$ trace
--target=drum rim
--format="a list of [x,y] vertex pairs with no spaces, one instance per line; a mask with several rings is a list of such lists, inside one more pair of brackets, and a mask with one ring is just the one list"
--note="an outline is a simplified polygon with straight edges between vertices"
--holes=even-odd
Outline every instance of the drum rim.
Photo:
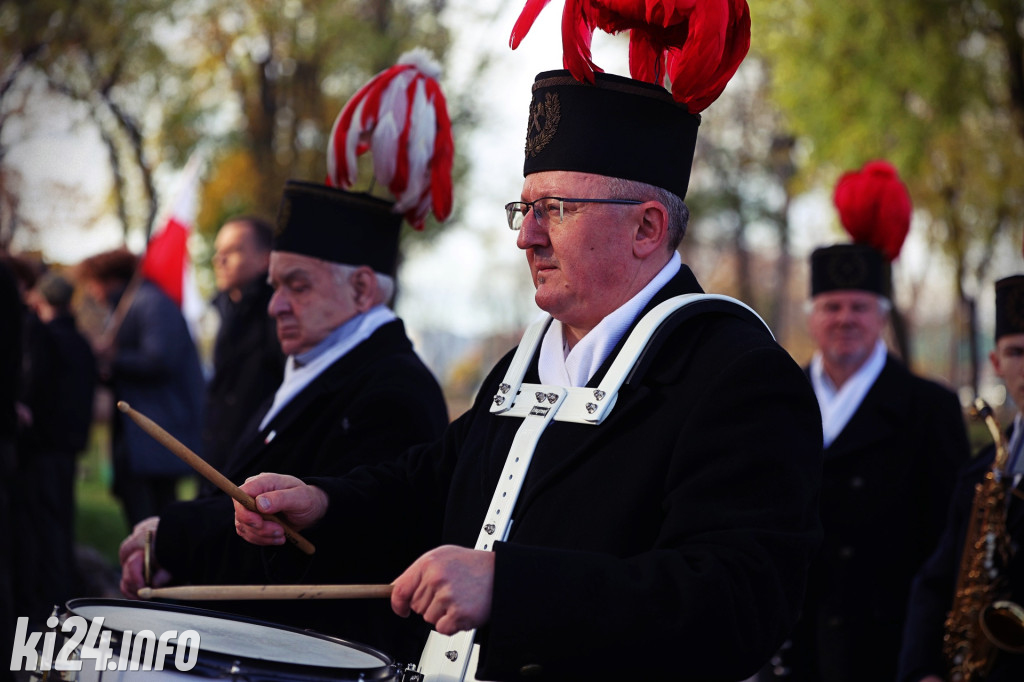
[[[83,615],[73,610],[77,607],[94,606],[123,607],[137,609],[153,609],[245,623],[306,636],[349,647],[381,659],[380,667],[360,668],[329,667],[297,662],[292,663],[249,656],[239,656],[212,650],[201,651],[202,655],[222,661],[252,661],[271,670],[296,673],[297,669],[319,675],[357,674],[359,679],[391,679],[397,664],[389,655],[371,646],[314,631],[226,612],[148,600],[134,600],[114,598],[84,597],[68,600],[65,604],[64,615]],[[103,625],[113,633],[123,631]]]

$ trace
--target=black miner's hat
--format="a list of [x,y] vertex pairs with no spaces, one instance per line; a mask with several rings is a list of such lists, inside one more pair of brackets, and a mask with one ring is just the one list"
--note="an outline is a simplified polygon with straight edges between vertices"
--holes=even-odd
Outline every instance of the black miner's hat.
[[839,290],[860,290],[888,297],[890,293],[887,284],[890,280],[887,264],[879,251],[869,246],[860,244],[839,244],[816,249],[811,255],[811,297],[824,292]]
[[701,116],[692,114],[663,87],[633,79],[599,72],[594,74],[594,84],[576,80],[567,69],[538,73],[533,86],[525,149],[524,176],[539,172],[556,170],[582,172],[642,182],[668,190],[681,198],[685,198]]
[[321,184],[289,180],[285,186],[278,214],[274,250],[296,253],[336,263],[351,265],[367,265],[380,274],[394,275],[397,261],[399,232],[403,216],[392,211],[394,203],[362,193],[354,193]]
[[1024,275],[1016,275],[999,280],[995,284],[996,317],[995,326],[995,340],[1007,335],[1024,333]]

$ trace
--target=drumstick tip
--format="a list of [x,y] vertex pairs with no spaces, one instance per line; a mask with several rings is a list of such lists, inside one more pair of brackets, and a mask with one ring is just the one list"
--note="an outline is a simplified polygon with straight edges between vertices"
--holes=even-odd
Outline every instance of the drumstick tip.
[[116,403],[119,410],[126,413],[131,409],[129,404],[125,401],[121,400]]
[[140,599],[147,600],[151,598],[152,594],[152,587],[142,587],[137,591],[137,595]]

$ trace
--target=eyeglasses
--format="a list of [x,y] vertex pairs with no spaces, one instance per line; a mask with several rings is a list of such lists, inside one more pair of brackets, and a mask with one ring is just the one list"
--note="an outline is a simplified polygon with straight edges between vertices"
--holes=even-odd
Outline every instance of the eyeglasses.
[[639,200],[620,199],[543,197],[531,202],[511,202],[505,205],[508,227],[515,232],[520,230],[530,210],[532,210],[535,219],[541,227],[548,227],[554,217],[559,225],[563,220],[566,203],[589,203],[634,205],[644,203]]

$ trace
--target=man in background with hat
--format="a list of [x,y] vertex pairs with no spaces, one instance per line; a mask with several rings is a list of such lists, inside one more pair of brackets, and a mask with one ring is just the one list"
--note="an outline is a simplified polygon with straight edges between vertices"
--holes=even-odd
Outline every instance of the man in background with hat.
[[802,617],[789,643],[773,660],[768,677],[793,680],[838,681],[888,680],[894,678],[910,581],[938,540],[956,472],[969,453],[961,407],[955,394],[933,382],[914,376],[887,348],[882,336],[890,311],[888,266],[879,250],[863,244],[839,244],[815,250],[811,256],[811,297],[808,324],[817,349],[807,370],[821,409],[825,444],[821,512],[825,540],[812,566]]
[[[681,312],[647,343],[643,361],[626,337],[656,305],[702,289],[676,250],[688,223],[685,194],[699,119],[658,85],[594,72],[592,85],[563,70],[538,75],[531,103],[522,196],[505,206],[507,221],[528,261],[543,316],[485,379],[473,406],[447,429],[441,441],[415,449],[393,464],[361,469],[347,477],[306,479],[264,473],[243,485],[264,512],[283,513],[317,544],[317,554],[308,559],[285,547],[276,554],[278,576],[293,570],[326,582],[394,581],[391,608],[404,617],[415,611],[434,627],[421,661],[428,678],[461,679],[467,660],[479,679],[738,679],[756,669],[783,639],[796,617],[806,566],[818,540],[817,493],[820,453],[820,419],[809,384],[757,317],[737,304]],[[258,545],[282,544],[281,527],[235,506],[238,533]],[[627,382],[605,381],[620,375],[616,358],[636,364]]]
[[[343,474],[360,465],[388,461],[414,444],[435,439],[447,424],[447,412],[439,384],[414,351],[403,324],[387,306],[393,295],[401,216],[392,212],[391,202],[318,184],[290,181],[285,186],[274,245],[269,262],[269,281],[274,291],[268,306],[282,351],[287,355],[284,378],[274,395],[259,409],[222,472],[237,485],[261,471],[280,470],[302,476]],[[154,586],[176,583],[213,584],[263,582],[260,552],[233,534],[230,497],[216,490],[197,499],[172,505],[161,515],[139,523],[121,546],[122,592],[132,599],[144,584],[145,546],[149,532],[154,535]],[[374,604],[330,605],[335,627],[325,618],[306,615],[301,625],[331,632],[350,629],[357,618],[340,616],[338,612],[371,610]],[[288,604],[256,604],[260,618],[295,621]],[[246,604],[219,604],[226,610],[245,610]],[[369,626],[356,632],[372,640]],[[368,641],[380,647],[392,642]]]
[[[996,446],[991,443],[964,467],[957,482],[944,531],[938,545],[914,580],[910,597],[897,682],[942,682],[950,680],[950,662],[944,658],[944,624],[952,606],[976,486],[994,466]],[[1024,604],[1024,556],[1020,549],[1024,542],[1024,502],[1021,498],[1021,482],[1024,471],[1024,323],[1024,275],[1015,275],[995,282],[996,317],[995,322],[995,346],[989,357],[996,375],[1005,384],[1007,396],[1017,408],[1006,435],[1009,453],[1006,465],[1006,528],[1014,548],[1008,564],[997,568],[998,599],[1006,599],[1018,605]],[[1001,651],[993,647],[990,657],[995,657],[988,672],[974,678],[986,682],[1016,682],[1024,678],[1024,654]],[[1015,629],[1018,643],[1023,633],[1019,622]]]

